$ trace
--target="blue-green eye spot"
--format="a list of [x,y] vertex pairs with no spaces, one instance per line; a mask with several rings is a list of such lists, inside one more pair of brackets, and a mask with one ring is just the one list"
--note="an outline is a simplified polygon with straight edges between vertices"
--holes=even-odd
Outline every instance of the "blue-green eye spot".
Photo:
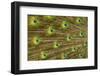
[[33,20],[34,23],[37,23],[37,20]]
[[56,40],[53,44],[53,48],[59,48],[60,46],[60,42],[59,44]]
[[37,28],[40,26],[40,21],[37,19],[33,19],[33,24],[32,25]]
[[72,37],[69,35],[68,35],[64,37],[66,41],[71,41]]
[[61,25],[62,29],[67,29],[69,27],[69,23],[67,21],[63,21]]
[[41,59],[45,60],[46,59],[48,58],[48,53],[46,51],[42,51],[41,54]]
[[51,26],[49,26],[47,30],[47,35],[53,35],[55,33],[55,29]]
[[32,39],[33,44],[35,45],[39,45],[41,43],[42,39],[40,37],[36,36]]
[[40,21],[37,17],[33,16],[29,16],[28,22],[29,26],[36,28],[38,28],[40,25]]
[[82,22],[82,18],[78,17],[80,18],[76,18],[76,22],[77,24],[81,24]]
[[80,37],[84,37],[85,35],[85,33],[81,31],[80,31],[79,35]]

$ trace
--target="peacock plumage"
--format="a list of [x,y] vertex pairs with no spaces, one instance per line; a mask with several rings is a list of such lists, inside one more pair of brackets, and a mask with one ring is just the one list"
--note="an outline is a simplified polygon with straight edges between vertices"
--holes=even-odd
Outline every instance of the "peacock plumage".
[[28,15],[28,59],[29,61],[38,60],[49,60],[66,59],[72,59],[87,58],[88,56],[88,47],[87,43],[88,37],[88,19],[87,17],[71,16],[52,16],[36,15]]

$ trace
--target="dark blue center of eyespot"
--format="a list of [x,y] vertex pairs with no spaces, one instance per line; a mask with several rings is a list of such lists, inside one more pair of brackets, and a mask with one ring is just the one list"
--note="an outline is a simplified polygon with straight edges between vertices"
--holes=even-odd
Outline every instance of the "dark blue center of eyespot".
[[40,40],[35,40],[38,42]]
[[83,33],[80,34],[83,35]]
[[46,56],[45,53],[44,56]]
[[53,32],[53,30],[50,31]]
[[67,26],[67,24],[64,24],[64,26]]
[[68,38],[71,39],[71,37]]
[[38,21],[34,20],[34,24],[35,23]]
[[55,45],[58,46],[58,44]]
[[80,18],[78,21],[79,22],[81,22]]

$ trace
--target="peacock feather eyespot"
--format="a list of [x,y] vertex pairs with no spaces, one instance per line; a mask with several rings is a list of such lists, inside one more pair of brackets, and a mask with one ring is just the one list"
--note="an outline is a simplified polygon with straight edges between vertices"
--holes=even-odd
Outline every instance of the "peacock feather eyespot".
[[53,44],[53,48],[59,48],[60,47],[60,43],[56,41],[54,41]]
[[62,29],[67,29],[69,27],[69,23],[66,21],[62,21],[61,26]]
[[32,41],[34,45],[38,45],[42,42],[42,38],[38,37],[40,36],[36,36],[34,37],[33,37]]
[[41,51],[40,56],[41,59],[46,60],[48,57],[48,52],[46,51]]
[[50,36],[56,33],[54,32],[56,31],[53,26],[50,26],[48,27],[46,32],[48,36]]

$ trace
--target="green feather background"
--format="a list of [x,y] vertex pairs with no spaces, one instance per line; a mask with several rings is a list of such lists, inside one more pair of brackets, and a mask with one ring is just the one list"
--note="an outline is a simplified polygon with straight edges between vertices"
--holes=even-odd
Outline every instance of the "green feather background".
[[88,47],[87,43],[88,37],[88,18],[86,17],[70,16],[51,16],[35,15],[28,15],[28,25],[27,23],[28,29],[28,59],[29,61],[40,60],[51,60],[72,59],[79,59],[88,58]]

